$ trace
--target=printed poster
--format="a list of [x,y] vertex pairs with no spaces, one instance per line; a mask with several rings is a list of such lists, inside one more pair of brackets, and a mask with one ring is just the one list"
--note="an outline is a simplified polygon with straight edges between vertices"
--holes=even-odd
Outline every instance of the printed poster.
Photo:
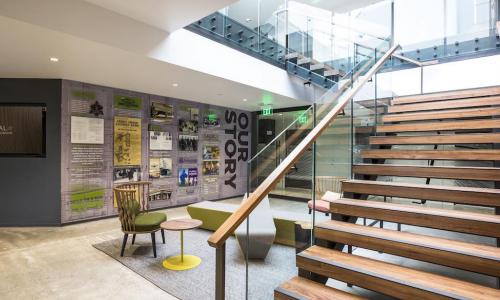
[[118,166],[141,165],[141,118],[118,117],[114,117],[114,165]]
[[158,157],[151,157],[150,160],[149,171],[149,175],[150,179],[156,179],[168,177],[172,176],[172,159],[170,158]]
[[172,135],[170,132],[162,131],[149,131],[150,146],[150,150],[157,150],[161,151],[166,150],[172,150]]
[[196,168],[179,168],[178,171],[178,183],[180,187],[184,187],[195,186],[198,184],[198,169]]
[[151,117],[152,121],[157,122],[161,122],[170,123],[174,117],[173,110],[173,105],[166,104],[155,102],[154,101],[151,105]]
[[98,118],[89,118],[85,117],[71,116],[71,144],[104,144],[104,119]]

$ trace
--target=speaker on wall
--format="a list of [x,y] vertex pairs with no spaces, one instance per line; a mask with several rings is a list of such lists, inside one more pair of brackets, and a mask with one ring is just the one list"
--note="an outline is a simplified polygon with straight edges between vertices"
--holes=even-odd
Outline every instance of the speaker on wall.
[[259,126],[258,135],[258,143],[261,144],[266,144],[270,142],[274,139],[275,135],[275,120],[273,119],[260,119],[262,120],[258,120],[258,128]]

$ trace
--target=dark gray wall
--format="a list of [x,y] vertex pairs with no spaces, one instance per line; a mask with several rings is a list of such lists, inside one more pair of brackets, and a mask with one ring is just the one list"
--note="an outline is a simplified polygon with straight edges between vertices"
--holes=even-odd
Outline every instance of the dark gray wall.
[[46,125],[47,132],[46,145],[46,158],[17,157],[0,157],[0,226],[60,225],[61,221],[61,139],[61,80],[19,79],[0,79],[0,102],[43,103],[47,104]]

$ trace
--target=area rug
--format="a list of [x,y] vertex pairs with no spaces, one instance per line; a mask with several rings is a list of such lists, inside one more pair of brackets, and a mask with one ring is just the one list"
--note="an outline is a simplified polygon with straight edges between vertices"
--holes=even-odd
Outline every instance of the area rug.
[[[202,259],[202,263],[194,269],[182,271],[173,271],[163,268],[162,262],[166,257],[180,254],[180,233],[166,231],[166,244],[161,244],[161,237],[157,233],[157,250],[158,258],[154,259],[149,235],[138,235],[135,245],[130,245],[130,238],[123,258],[119,256],[120,251],[121,239],[106,241],[92,246],[110,256],[168,293],[182,300],[210,300],[215,298],[215,249],[208,245],[207,240],[212,232],[198,229],[184,232],[184,244],[185,254],[190,254],[198,256]],[[252,260],[249,265],[249,299],[256,299],[260,300],[273,299],[273,292],[275,288],[285,281],[297,275],[297,269],[295,263],[295,248],[274,244],[264,262],[260,260]],[[230,237],[227,242],[226,251],[226,299],[238,300],[245,299],[245,261],[240,249],[234,237]]]

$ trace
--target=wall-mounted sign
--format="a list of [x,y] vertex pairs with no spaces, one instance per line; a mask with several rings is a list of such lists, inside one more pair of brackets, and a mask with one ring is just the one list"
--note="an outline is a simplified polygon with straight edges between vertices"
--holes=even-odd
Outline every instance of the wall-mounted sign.
[[142,99],[138,97],[132,97],[119,95],[115,95],[113,104],[114,108],[132,110],[141,110],[142,108]]
[[248,129],[249,125],[249,119],[247,113],[240,113],[238,114],[234,111],[227,110],[225,113],[225,120],[229,127],[225,130],[225,134],[229,136],[225,144],[224,149],[226,157],[225,162],[225,176],[226,174],[225,184],[230,186],[234,189],[236,189],[237,163],[240,161],[247,161],[249,154],[249,133]]
[[262,107],[262,115],[265,116],[269,116],[273,115],[273,110],[272,106],[264,106],[266,107]]

